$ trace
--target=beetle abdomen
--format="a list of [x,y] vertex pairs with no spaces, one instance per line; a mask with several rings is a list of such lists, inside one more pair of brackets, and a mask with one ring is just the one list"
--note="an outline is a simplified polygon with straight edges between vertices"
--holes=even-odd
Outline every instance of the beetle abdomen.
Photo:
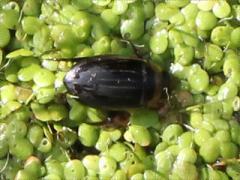
[[79,97],[79,99],[81,102],[90,106],[104,108],[112,109],[121,108],[129,108],[142,106],[146,104],[149,100],[153,98],[156,87],[155,73],[149,64],[143,61],[139,60],[126,59],[108,60],[101,59],[101,60],[92,61],[87,61],[81,62],[75,65],[66,75],[64,81],[70,93]]

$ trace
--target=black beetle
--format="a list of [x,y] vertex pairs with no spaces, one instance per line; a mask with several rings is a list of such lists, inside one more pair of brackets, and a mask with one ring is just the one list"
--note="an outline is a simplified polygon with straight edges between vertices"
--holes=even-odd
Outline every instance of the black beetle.
[[76,58],[75,60],[80,61],[65,75],[64,82],[70,94],[77,96],[80,102],[89,106],[105,109],[122,109],[135,108],[145,106],[151,107],[162,96],[164,87],[167,87],[168,81],[167,74],[159,71],[150,63],[139,58],[131,58],[114,56],[108,55],[110,56],[97,56],[82,58]]

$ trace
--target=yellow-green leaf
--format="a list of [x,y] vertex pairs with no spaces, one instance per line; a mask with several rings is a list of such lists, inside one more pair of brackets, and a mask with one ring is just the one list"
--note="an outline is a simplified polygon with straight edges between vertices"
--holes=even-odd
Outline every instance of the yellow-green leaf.
[[29,56],[33,56],[33,52],[29,50],[25,49],[20,49],[16,50],[12,52],[11,52],[8,54],[7,54],[6,58],[11,58],[9,59],[13,58],[16,58],[20,56],[28,57]]

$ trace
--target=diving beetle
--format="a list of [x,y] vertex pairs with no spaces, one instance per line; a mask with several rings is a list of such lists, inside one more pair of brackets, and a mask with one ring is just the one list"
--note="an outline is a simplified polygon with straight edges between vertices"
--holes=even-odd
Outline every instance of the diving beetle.
[[168,83],[169,78],[167,73],[157,70],[154,65],[140,58],[122,57],[111,55],[105,55],[103,56],[98,56],[77,58],[74,60],[78,61],[65,76],[64,81],[69,93],[77,97],[80,102],[91,107],[106,109],[123,109],[143,107],[146,106],[151,107],[162,97],[164,93],[163,89],[168,87],[169,81]]

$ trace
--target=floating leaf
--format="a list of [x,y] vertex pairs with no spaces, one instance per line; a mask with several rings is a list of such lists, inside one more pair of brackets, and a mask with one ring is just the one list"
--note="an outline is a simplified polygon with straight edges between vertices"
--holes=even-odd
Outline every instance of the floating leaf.
[[131,124],[136,125],[138,125],[146,127],[146,128],[151,127],[156,127],[156,126],[159,122],[159,117],[157,111],[150,110],[146,109],[139,109],[135,111],[130,118],[130,120]]
[[5,104],[3,105],[2,106],[0,110],[0,119],[2,119],[6,117],[11,114],[11,113],[15,111],[21,107],[21,103],[20,103],[16,101],[10,101]]
[[13,51],[6,55],[6,58],[16,58],[20,56],[28,57],[29,56],[33,56],[33,52],[29,50],[25,49],[20,49]]
[[51,116],[47,109],[44,105],[41,105],[37,103],[31,103],[31,108],[35,117],[39,120],[42,121],[49,121],[51,120]]
[[3,56],[3,52],[1,48],[0,50],[0,65],[2,64]]

